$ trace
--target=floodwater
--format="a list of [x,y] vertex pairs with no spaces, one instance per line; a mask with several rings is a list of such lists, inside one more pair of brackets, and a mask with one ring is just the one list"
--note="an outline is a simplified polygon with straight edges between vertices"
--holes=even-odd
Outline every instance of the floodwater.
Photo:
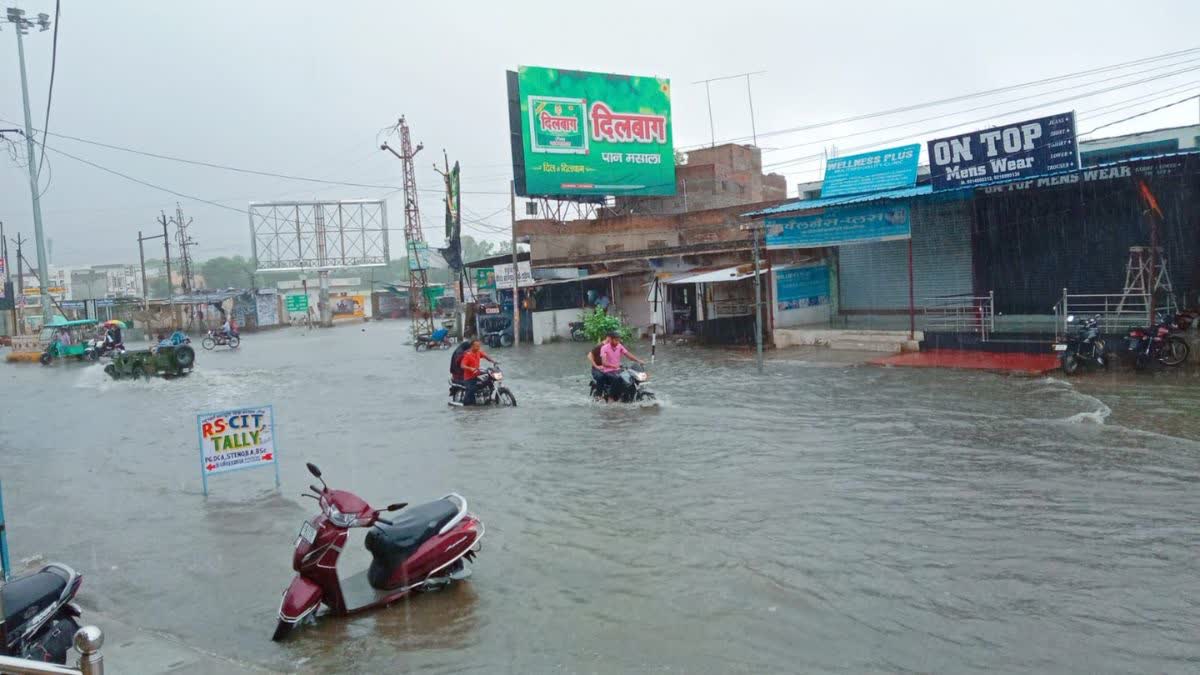
[[[83,605],[254,669],[289,672],[558,673],[1006,672],[1194,672],[1200,669],[1200,518],[1200,381],[1193,370],[1144,377],[1126,374],[1026,379],[987,374],[849,366],[807,356],[771,355],[766,376],[756,376],[750,354],[663,345],[651,377],[663,403],[643,408],[587,403],[584,347],[574,343],[496,351],[520,408],[463,410],[444,404],[448,353],[418,354],[405,345],[407,325],[387,322],[304,334],[295,330],[247,336],[238,352],[199,353],[197,372],[181,381],[109,382],[97,366],[0,366],[0,466],[13,555],[63,560],[84,572]],[[301,522],[314,508],[298,495],[310,481],[303,462],[317,462],[331,485],[352,490],[374,504],[432,499],[452,490],[465,494],[488,530],[471,580],[351,619],[326,619],[281,645],[269,641],[280,596],[291,576],[291,548]],[[202,497],[194,414],[201,411],[267,403],[275,405],[283,487],[277,494],[269,468],[216,476]],[[346,576],[365,564],[360,531],[341,563]]]

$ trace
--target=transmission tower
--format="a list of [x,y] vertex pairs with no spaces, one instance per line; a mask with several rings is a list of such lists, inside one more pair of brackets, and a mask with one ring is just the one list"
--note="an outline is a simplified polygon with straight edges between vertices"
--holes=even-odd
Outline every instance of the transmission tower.
[[409,129],[405,119],[402,115],[396,126],[401,138],[401,152],[397,152],[385,142],[381,147],[401,159],[403,168],[403,186],[405,194],[405,233],[409,270],[409,306],[414,345],[418,336],[433,334],[433,314],[427,294],[428,280],[425,267],[428,249],[424,238],[420,220],[414,161],[414,156],[424,148],[419,142],[414,150],[412,146]]
[[170,223],[175,225],[176,229],[175,236],[180,253],[181,267],[181,282],[183,293],[188,294],[195,291],[195,281],[194,270],[189,248],[199,244],[191,238],[187,231],[193,219],[189,217],[185,221],[180,204],[177,202],[175,218],[171,219]]

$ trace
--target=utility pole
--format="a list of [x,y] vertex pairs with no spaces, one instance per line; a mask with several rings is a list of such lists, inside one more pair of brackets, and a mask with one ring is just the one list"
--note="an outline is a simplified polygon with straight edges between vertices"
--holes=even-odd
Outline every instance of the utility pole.
[[513,274],[514,340],[514,347],[520,344],[520,325],[521,311],[519,298],[520,286],[520,280],[516,234],[515,181],[510,181],[510,209],[512,228],[512,233],[511,237]]
[[428,252],[420,220],[418,198],[415,177],[414,156],[423,149],[423,144],[418,143],[415,149],[412,147],[409,128],[405,119],[402,115],[396,125],[401,137],[401,152],[397,152],[385,142],[380,148],[391,153],[402,161],[405,198],[405,234],[409,265],[409,305],[412,322],[412,332],[414,345],[419,336],[433,334],[433,314],[427,294],[428,278],[425,262],[421,257]]
[[761,228],[756,226],[751,231],[754,268],[755,316],[756,360],[759,375],[763,374],[763,343],[760,262],[759,235]]
[[465,339],[465,294],[464,287],[465,269],[463,265],[461,245],[461,186],[456,180],[460,175],[457,161],[452,175],[447,153],[443,149],[444,161],[444,170],[433,164],[433,169],[443,177],[446,191],[446,211],[448,215],[446,237],[450,250],[455,253],[459,266],[452,270],[457,273],[458,296],[459,303],[456,319],[460,341]]
[[13,319],[16,324],[15,330],[20,333],[20,326],[18,314],[18,302],[20,305],[20,309],[24,309],[24,297],[23,274],[22,259],[23,261],[22,246],[25,239],[19,232],[15,242],[17,246],[17,287],[14,293]]
[[169,222],[164,212],[160,212],[160,219],[158,221],[162,228],[162,234],[157,236],[148,238],[155,238],[162,237],[164,244],[165,262],[167,285],[167,296],[168,304],[173,304],[173,284],[171,270],[171,264],[169,243],[168,226]]
[[24,123],[31,196],[34,222],[39,284],[42,291],[40,295],[42,310],[43,325],[48,324],[52,318],[51,301],[49,294],[49,277],[39,190],[39,168],[35,151],[23,41],[23,36],[34,23],[44,32],[50,28],[49,16],[41,12],[35,23],[23,17],[25,11],[11,6],[7,11],[7,20],[14,25],[16,36],[23,102]]
[[[0,221],[0,261],[4,266],[4,273],[3,278],[0,278],[0,285],[3,285],[4,290],[7,291],[11,277],[10,273],[7,246],[7,240],[4,233],[3,221]],[[15,321],[16,317],[15,308],[15,297],[11,298],[13,304],[13,309],[12,313],[13,325],[8,329],[15,335],[16,331]]]
[[147,283],[143,242],[145,238],[139,230],[138,235],[139,255],[143,300],[143,309],[148,311],[148,301],[149,291]]

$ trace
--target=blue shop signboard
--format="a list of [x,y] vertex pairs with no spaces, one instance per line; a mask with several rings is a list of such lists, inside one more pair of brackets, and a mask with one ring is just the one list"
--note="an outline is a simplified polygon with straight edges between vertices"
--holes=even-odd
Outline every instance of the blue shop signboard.
[[844,157],[830,158],[826,164],[821,193],[821,197],[830,197],[860,194],[905,187],[913,187],[916,183],[921,144],[913,144]]
[[823,264],[819,264],[776,271],[776,299],[778,311],[783,311],[821,305],[829,303],[830,289],[828,268]]
[[910,210],[908,204],[885,203],[879,204],[821,210],[811,214],[766,219],[766,245],[771,249],[794,248],[811,248],[911,238]]
[[1079,165],[1076,141],[1075,115],[1074,111],[974,132],[968,134],[928,141],[932,187],[936,191],[983,185],[996,182],[1028,178],[1053,173],[1078,169]]

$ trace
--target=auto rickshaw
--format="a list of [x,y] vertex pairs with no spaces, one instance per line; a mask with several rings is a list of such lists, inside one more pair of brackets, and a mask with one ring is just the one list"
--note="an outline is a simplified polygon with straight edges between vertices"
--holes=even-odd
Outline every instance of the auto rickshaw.
[[40,339],[46,346],[39,359],[43,365],[50,365],[54,360],[72,358],[82,361],[86,358],[90,339],[98,322],[94,319],[88,319],[69,321],[59,317],[43,327]]

